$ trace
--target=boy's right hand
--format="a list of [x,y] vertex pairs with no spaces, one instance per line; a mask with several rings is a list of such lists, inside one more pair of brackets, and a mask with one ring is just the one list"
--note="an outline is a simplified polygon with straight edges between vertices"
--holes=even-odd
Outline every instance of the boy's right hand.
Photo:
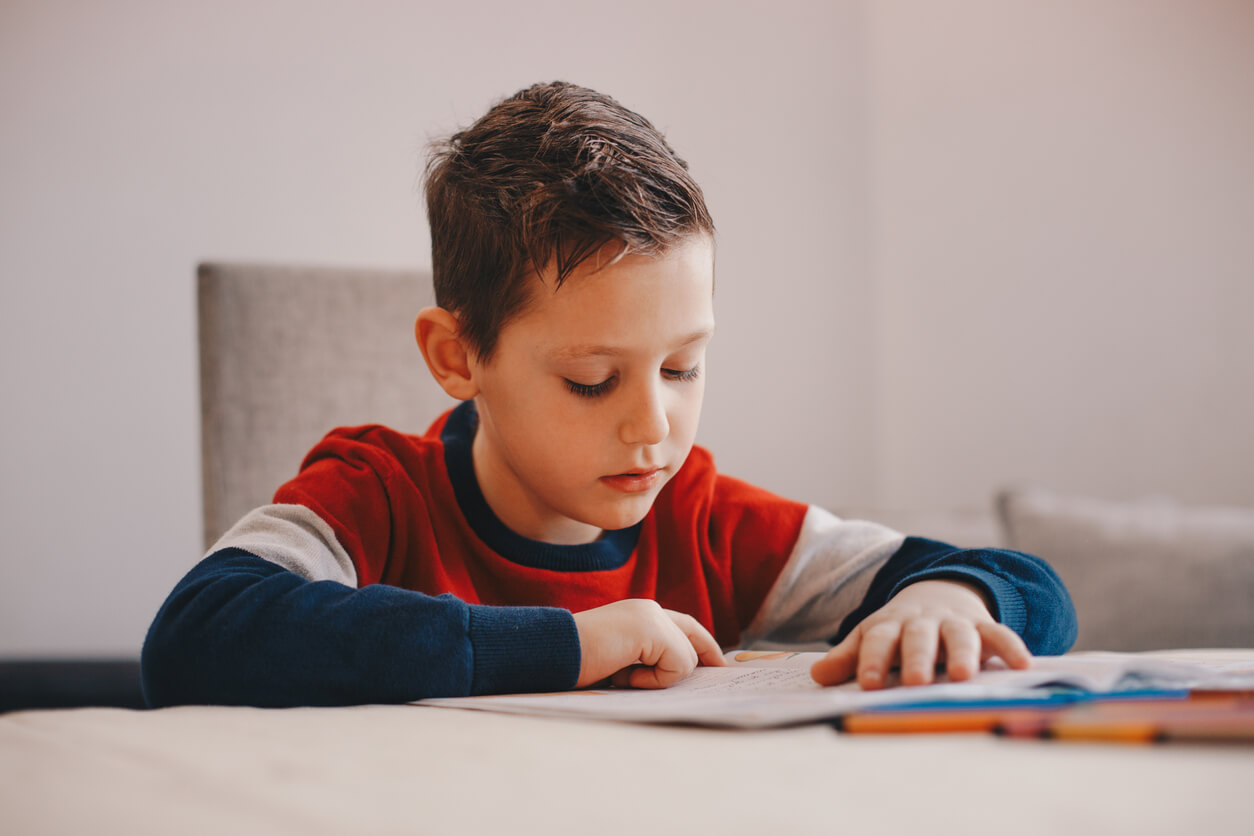
[[654,601],[645,599],[628,599],[574,614],[582,655],[577,688],[586,687],[610,678],[613,685],[641,688],[665,688],[688,676],[699,663],[711,666],[722,666],[726,664],[717,642],[703,626],[689,615],[664,609]]

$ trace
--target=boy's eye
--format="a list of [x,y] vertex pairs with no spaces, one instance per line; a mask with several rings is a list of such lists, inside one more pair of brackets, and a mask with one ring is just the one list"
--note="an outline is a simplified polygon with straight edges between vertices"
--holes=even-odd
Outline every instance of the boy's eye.
[[583,397],[593,398],[605,394],[613,384],[614,378],[610,377],[605,380],[595,384],[582,384],[568,379],[564,379],[565,384],[570,391],[576,395]]
[[[581,397],[594,398],[606,394],[614,385],[616,377],[612,376],[596,384],[584,384],[563,377],[564,384],[572,393]],[[690,382],[700,377],[701,371],[701,366],[697,365],[687,369],[661,369],[662,374],[670,380],[680,382]]]
[[695,380],[700,377],[701,371],[700,365],[696,365],[689,369],[684,370],[668,369],[663,369],[663,374],[672,380],[683,382],[687,382]]

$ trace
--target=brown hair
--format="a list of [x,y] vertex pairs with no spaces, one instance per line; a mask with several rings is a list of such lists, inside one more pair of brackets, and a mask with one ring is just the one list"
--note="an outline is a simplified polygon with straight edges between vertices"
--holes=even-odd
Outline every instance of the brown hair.
[[609,243],[621,243],[617,258],[632,253],[659,255],[692,234],[715,232],[701,190],[682,161],[651,123],[606,95],[562,81],[531,86],[498,103],[470,127],[433,146],[424,182],[431,233],[436,303],[460,317],[462,338],[483,361],[491,357],[500,329],[528,303],[527,277],[553,263],[559,287],[583,261]]

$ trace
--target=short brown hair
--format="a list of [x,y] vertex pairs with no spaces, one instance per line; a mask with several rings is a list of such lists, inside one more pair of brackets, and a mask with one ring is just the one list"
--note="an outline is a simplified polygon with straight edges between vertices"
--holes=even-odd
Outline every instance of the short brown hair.
[[469,128],[433,145],[424,183],[431,234],[436,303],[460,317],[462,338],[481,359],[490,359],[500,331],[528,302],[526,279],[553,262],[559,287],[584,260],[607,244],[621,243],[618,258],[630,253],[661,254],[694,233],[715,232],[701,190],[682,161],[652,123],[605,95],[562,81],[531,86],[498,103]]

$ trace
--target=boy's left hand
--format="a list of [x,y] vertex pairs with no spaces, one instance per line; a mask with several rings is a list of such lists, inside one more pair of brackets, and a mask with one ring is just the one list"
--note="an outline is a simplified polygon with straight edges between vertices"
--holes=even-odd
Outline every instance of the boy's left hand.
[[837,685],[855,677],[864,690],[883,688],[892,665],[900,659],[901,680],[906,686],[932,683],[937,662],[944,659],[949,680],[967,680],[978,672],[982,661],[998,655],[1012,668],[1029,668],[1032,656],[1020,637],[1008,627],[994,621],[981,595],[974,588],[958,581],[928,580],[909,585],[855,627],[851,633],[810,668],[813,679],[823,685]]

